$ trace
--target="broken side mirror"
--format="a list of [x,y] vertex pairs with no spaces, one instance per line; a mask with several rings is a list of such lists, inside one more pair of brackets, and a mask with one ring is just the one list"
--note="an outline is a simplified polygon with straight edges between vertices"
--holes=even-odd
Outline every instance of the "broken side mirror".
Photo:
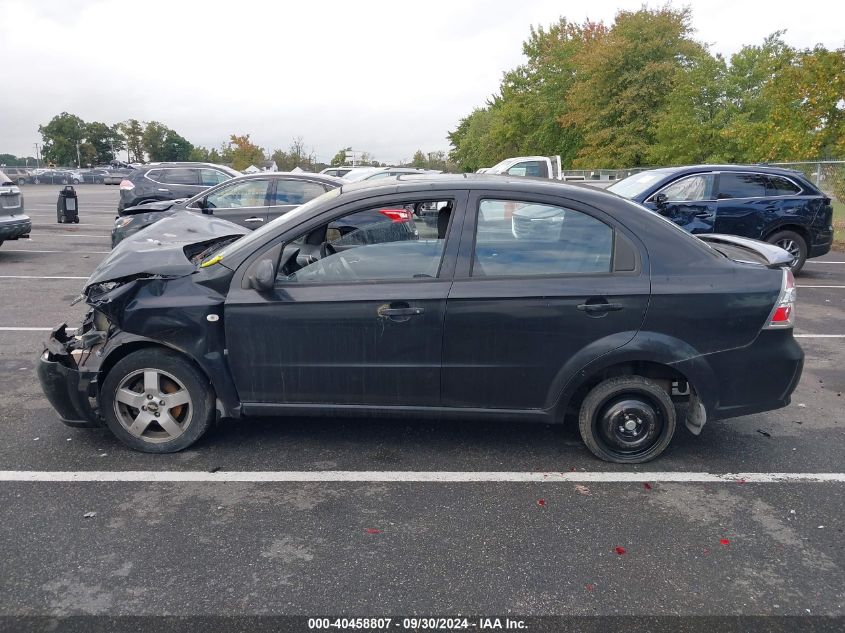
[[266,292],[273,289],[275,281],[275,267],[271,259],[261,259],[254,268],[249,277],[249,286],[260,292]]

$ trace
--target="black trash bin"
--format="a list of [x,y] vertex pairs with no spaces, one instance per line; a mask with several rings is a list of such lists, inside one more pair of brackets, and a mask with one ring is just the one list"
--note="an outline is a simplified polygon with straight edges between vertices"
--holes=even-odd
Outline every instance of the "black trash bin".
[[77,194],[73,186],[69,185],[60,190],[57,205],[57,223],[79,223],[78,206],[78,199]]

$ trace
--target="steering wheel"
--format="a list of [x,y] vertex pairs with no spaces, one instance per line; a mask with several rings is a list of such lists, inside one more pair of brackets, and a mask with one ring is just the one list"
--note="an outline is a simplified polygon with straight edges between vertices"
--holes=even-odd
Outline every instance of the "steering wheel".
[[327,241],[321,244],[320,249],[320,255],[322,259],[330,255],[333,255],[337,253],[337,251],[332,244]]

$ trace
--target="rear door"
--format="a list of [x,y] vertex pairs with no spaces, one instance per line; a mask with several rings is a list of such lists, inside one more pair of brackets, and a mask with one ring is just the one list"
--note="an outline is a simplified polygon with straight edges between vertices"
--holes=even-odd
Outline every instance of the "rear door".
[[[691,233],[713,233],[717,216],[717,202],[715,192],[717,177],[715,173],[701,173],[685,176],[663,187],[653,194],[645,201],[644,205],[666,217]],[[659,194],[665,194],[666,202],[661,205],[655,204],[655,197]]]
[[718,212],[716,224],[716,232],[736,235],[758,239],[763,239],[781,224],[795,224],[810,225],[815,214],[812,203],[818,197],[805,195],[799,186],[787,178],[781,176],[748,172],[732,172],[724,171],[719,174],[718,185]]
[[[634,237],[609,216],[579,202],[554,197],[475,192],[470,196],[455,279],[448,298],[445,325],[442,389],[444,406],[507,409],[540,409],[552,407],[568,378],[598,356],[631,340],[642,323],[649,299],[650,285],[644,251]],[[507,206],[513,210],[511,216],[500,211]]]
[[162,183],[165,186],[157,188],[157,194],[164,199],[175,199],[192,197],[206,188],[205,186],[201,184],[199,169],[195,168],[163,168],[158,182]]
[[324,185],[316,182],[298,179],[282,178],[277,178],[272,181],[268,217],[269,221],[325,193],[327,189]]

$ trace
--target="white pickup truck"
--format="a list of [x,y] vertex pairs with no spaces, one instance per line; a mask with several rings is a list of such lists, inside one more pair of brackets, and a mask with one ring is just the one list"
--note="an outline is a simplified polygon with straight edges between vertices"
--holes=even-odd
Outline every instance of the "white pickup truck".
[[520,156],[506,159],[489,168],[479,169],[477,173],[499,174],[545,178],[558,180],[562,178],[561,160],[559,156]]

